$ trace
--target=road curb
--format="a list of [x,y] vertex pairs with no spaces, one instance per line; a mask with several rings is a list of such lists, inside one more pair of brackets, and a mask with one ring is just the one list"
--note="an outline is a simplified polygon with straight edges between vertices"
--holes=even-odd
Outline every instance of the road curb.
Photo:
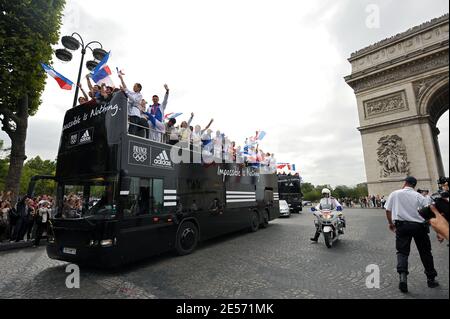
[[6,251],[16,249],[27,248],[32,247],[33,243],[33,241],[28,241],[26,242],[22,242],[4,243],[0,243],[0,251]]

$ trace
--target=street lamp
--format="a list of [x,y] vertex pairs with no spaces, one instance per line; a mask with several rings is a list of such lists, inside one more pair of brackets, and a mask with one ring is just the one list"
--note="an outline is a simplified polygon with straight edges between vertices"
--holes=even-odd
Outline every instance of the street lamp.
[[[107,53],[103,48],[102,44],[97,41],[91,41],[85,45],[81,35],[75,32],[70,36],[62,36],[61,42],[64,48],[55,50],[55,54],[58,59],[62,61],[67,62],[71,61],[73,56],[70,51],[77,51],[81,46],[81,51],[82,55],[80,65],[74,99],[73,106],[74,108],[77,104],[78,95],[79,91],[79,87],[81,76],[85,53],[88,47],[92,52],[95,60],[91,60],[87,61],[86,66],[89,71],[93,71],[98,64],[98,61],[100,61],[104,58]],[[94,44],[98,44],[100,48],[92,48],[89,46]],[[80,41],[74,37],[76,35],[80,40]]]

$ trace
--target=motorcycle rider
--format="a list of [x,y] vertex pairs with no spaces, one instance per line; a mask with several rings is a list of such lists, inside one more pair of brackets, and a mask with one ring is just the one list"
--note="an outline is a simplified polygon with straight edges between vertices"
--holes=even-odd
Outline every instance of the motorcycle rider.
[[[317,209],[315,210],[321,210],[325,209],[332,210],[338,209],[339,206],[342,211],[342,206],[339,202],[338,200],[331,196],[331,192],[328,188],[324,188],[322,191],[322,197],[319,203],[315,208]],[[316,226],[316,231],[314,237],[309,239],[312,240],[310,241],[317,242],[320,235],[320,231]],[[345,220],[343,215],[341,211],[340,211],[339,210],[338,215],[341,221],[342,227],[345,227]],[[339,234],[343,234],[343,229],[339,229]]]

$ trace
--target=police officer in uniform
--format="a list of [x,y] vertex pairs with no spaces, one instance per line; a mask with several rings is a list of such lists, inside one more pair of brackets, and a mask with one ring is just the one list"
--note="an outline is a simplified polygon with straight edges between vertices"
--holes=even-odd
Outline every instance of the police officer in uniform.
[[435,279],[437,273],[434,267],[434,262],[431,250],[431,246],[428,223],[420,216],[418,210],[427,205],[428,203],[427,199],[413,189],[417,184],[416,178],[409,176],[405,179],[403,188],[390,194],[385,206],[387,219],[389,224],[389,229],[396,234],[397,266],[397,271],[400,276],[399,290],[404,293],[408,292],[407,280],[408,270],[408,259],[410,251],[411,241],[413,238],[419,252],[421,260],[424,266],[428,287],[434,288],[440,285]]
[[[319,203],[316,207],[316,210],[320,210],[325,209],[333,210],[336,209],[340,211],[339,214],[339,218],[342,225],[342,226],[339,230],[339,234],[344,234],[343,229],[345,227],[345,219],[342,213],[341,214],[342,209],[342,205],[340,204],[338,200],[331,196],[331,192],[328,188],[324,188],[322,191],[322,196],[323,196]],[[313,242],[318,242],[319,237],[320,235],[320,231],[316,224],[316,231],[314,237],[313,237],[309,239]]]

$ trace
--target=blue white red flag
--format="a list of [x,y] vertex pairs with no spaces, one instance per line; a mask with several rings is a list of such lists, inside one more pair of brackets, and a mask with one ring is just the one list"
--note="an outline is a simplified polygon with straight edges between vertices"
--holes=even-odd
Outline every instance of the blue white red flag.
[[94,82],[99,85],[104,83],[108,86],[114,86],[114,84],[110,77],[112,73],[112,72],[107,63],[109,59],[111,52],[108,52],[102,60],[100,61],[91,74],[91,77]]
[[110,76],[112,73],[109,67],[107,65],[97,71],[96,73],[92,74],[92,80],[97,84],[101,82]]
[[65,77],[59,73],[49,66],[43,63],[41,63],[41,65],[45,72],[55,79],[58,84],[61,88],[61,89],[70,90],[72,89],[73,83],[73,82],[69,80]]
[[260,131],[259,133],[258,131],[257,137],[256,135],[257,140],[261,140],[265,137],[266,133],[265,131]]
[[291,170],[291,164],[289,163],[277,163],[277,169],[283,170],[281,169],[288,168],[286,169]]
[[175,113],[171,112],[173,113],[169,113],[164,116],[165,119],[170,119],[175,118],[183,114],[184,113]]
[[101,69],[105,66],[109,59],[110,55],[111,52],[108,52],[104,57],[97,65],[93,71],[92,73],[93,75],[95,74]]

